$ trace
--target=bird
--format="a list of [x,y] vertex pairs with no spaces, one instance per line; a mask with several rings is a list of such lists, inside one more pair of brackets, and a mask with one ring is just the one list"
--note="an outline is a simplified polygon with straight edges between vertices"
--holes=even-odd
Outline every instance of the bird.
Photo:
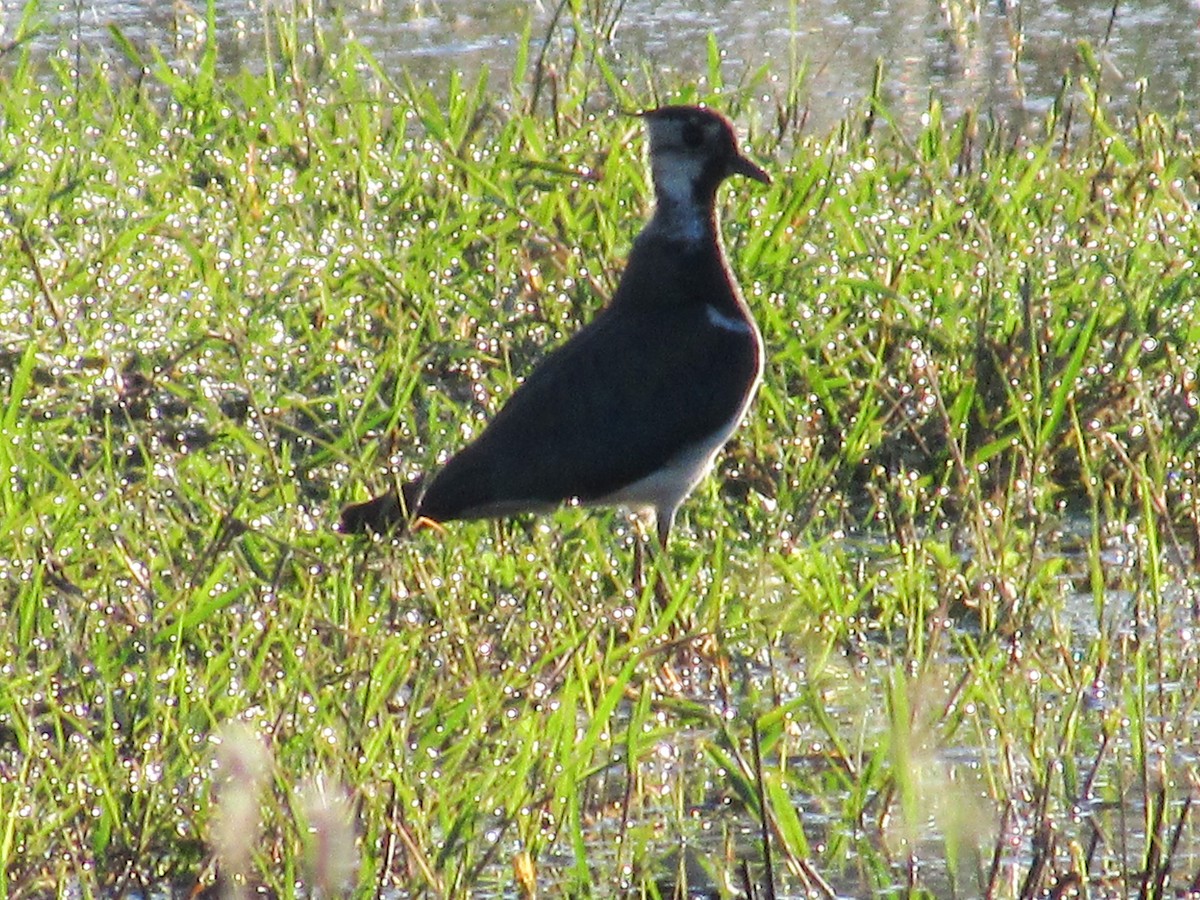
[[599,507],[621,506],[653,515],[658,543],[665,549],[679,507],[712,467],[715,458],[740,423],[762,379],[764,341],[725,256],[715,198],[724,180],[736,174],[769,185],[770,175],[741,151],[732,122],[717,111],[700,106],[668,105],[636,113],[645,122],[655,203],[652,215],[633,242],[625,268],[607,305],[587,324],[536,366],[482,431],[433,474],[341,511],[339,532],[389,534],[422,524],[548,512],[565,503]]

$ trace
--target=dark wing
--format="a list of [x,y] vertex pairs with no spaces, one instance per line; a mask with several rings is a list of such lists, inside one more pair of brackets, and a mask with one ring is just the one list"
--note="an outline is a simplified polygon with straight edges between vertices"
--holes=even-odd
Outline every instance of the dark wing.
[[597,500],[659,469],[681,450],[724,427],[739,410],[758,373],[760,348],[754,331],[714,327],[703,304],[673,305],[605,312],[542,362],[477,439],[451,459],[431,481],[418,512],[439,521],[543,509],[573,498]]

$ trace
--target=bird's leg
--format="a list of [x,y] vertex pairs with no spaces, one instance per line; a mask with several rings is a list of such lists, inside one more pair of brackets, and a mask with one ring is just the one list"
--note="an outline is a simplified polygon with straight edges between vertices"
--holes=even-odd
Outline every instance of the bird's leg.
[[674,519],[674,510],[668,511],[657,511],[656,516],[656,532],[658,540],[658,546],[654,554],[654,575],[655,581],[654,588],[656,600],[661,610],[667,608],[672,599],[664,570],[667,559],[667,547],[669,535]]
[[[653,568],[652,576],[655,580],[655,595],[661,605],[665,605],[664,600],[666,595],[661,568],[660,558],[665,547],[665,536],[670,528],[670,519],[666,519],[666,528],[663,524],[664,518],[653,512],[634,512],[631,517],[635,533],[634,560],[632,576],[632,589],[640,595],[647,587],[647,563]],[[657,547],[649,548],[650,541],[646,529],[648,517],[653,517],[657,539]]]
[[646,538],[642,524],[642,517],[635,511],[631,516],[631,520],[634,527],[634,555],[633,568],[631,576],[631,587],[639,597],[645,588]]

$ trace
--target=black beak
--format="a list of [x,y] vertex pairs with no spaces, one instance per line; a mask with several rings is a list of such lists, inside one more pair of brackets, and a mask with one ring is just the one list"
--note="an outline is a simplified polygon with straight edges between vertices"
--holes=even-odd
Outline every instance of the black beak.
[[771,185],[771,178],[766,171],[739,152],[731,161],[728,170],[730,174],[739,174],[767,185]]

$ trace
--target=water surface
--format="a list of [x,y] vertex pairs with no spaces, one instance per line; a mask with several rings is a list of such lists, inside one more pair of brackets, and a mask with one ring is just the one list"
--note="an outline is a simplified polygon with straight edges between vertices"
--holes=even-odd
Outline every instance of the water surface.
[[[811,128],[826,128],[870,93],[876,60],[883,61],[888,106],[902,121],[917,122],[934,95],[953,115],[969,108],[1022,124],[1036,120],[1059,92],[1065,75],[1081,71],[1077,45],[1085,41],[1095,48],[1102,67],[1102,88],[1118,111],[1129,111],[1143,92],[1147,104],[1168,112],[1200,89],[1200,7],[1192,0],[1144,0],[1135,4],[1095,0],[975,0],[811,0],[802,3],[785,0],[629,0],[613,24],[611,12],[601,9],[596,21],[574,22],[555,17],[556,4],[531,4],[522,0],[443,0],[439,3],[336,0],[298,14],[309,37],[318,31],[334,42],[355,37],[393,74],[405,68],[421,80],[443,85],[452,69],[471,76],[486,67],[496,82],[508,81],[524,28],[530,28],[535,53],[547,37],[562,42],[574,27],[589,34],[611,34],[608,55],[640,94],[651,82],[702,81],[708,72],[708,36],[713,35],[725,55],[722,75],[727,87],[753,82],[752,93],[770,104],[784,97],[792,70],[803,69],[807,123]],[[115,26],[139,48],[160,47],[170,57],[191,54],[203,32],[203,4],[163,3],[152,0],[91,0],[42,5],[34,51],[121,58],[109,29]],[[226,67],[262,69],[264,30],[273,16],[293,16],[293,4],[254,0],[218,0],[218,28]],[[0,0],[0,41],[12,41],[25,5],[20,0]]]

